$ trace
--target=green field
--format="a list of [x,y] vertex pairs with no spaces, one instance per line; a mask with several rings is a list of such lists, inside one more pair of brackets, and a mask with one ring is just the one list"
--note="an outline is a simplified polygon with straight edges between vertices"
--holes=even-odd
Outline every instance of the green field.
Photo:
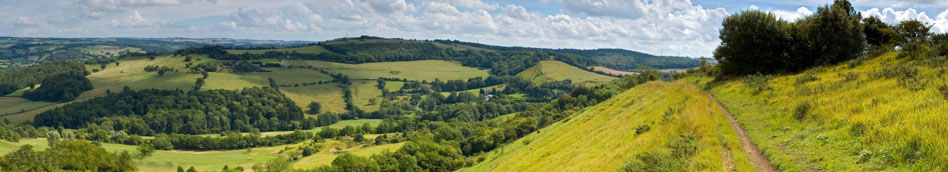
[[[697,144],[696,151],[687,158],[689,163],[675,164],[689,171],[724,171],[728,170],[753,171],[754,167],[741,149],[741,143],[720,109],[714,107],[712,99],[708,97],[699,89],[684,82],[651,82],[633,88],[595,106],[587,108],[580,113],[553,124],[484,155],[485,160],[461,171],[613,171],[624,166],[637,156],[649,153],[673,151],[664,146],[672,136],[683,135],[695,136]],[[642,126],[650,126],[649,130],[639,134],[635,132]],[[726,169],[722,164],[726,164],[730,169]]]
[[317,45],[312,45],[314,46],[307,46],[292,48],[269,49],[253,50],[226,50],[228,53],[233,54],[240,54],[247,53],[256,54],[260,54],[264,53],[268,51],[287,52],[292,52],[308,54],[317,54],[325,52],[329,52],[329,51],[322,47]]
[[[383,121],[380,119],[358,119],[354,120],[342,120],[330,125],[325,127],[337,128],[338,129],[343,128],[349,126],[355,127],[359,127],[365,124],[368,124],[374,126],[376,126]],[[294,132],[295,131],[272,131],[270,132],[261,132],[261,136],[269,136],[287,134]],[[318,127],[313,129],[307,130],[302,130],[309,132],[317,132],[321,131],[322,127]]]
[[590,84],[599,84],[608,82],[616,78],[613,77],[599,74],[583,70],[576,67],[559,61],[547,60],[540,62],[534,66],[516,75],[525,79],[529,79],[536,83],[540,83],[552,81],[569,80],[573,83]]
[[311,102],[319,102],[322,106],[322,111],[337,113],[345,112],[345,103],[343,97],[343,92],[339,84],[318,84],[318,85],[291,87],[280,88],[280,91],[284,93],[287,97],[293,101],[305,111],[303,112],[310,110],[306,106]]
[[[464,90],[463,91],[459,91],[456,93],[467,92],[472,93],[472,94],[480,96],[480,90],[491,91],[489,90],[495,89],[499,91],[502,91],[505,87],[505,85],[501,84],[502,85],[498,85],[481,88]],[[439,92],[444,96],[448,96],[453,92]]]
[[[378,82],[373,80],[374,81],[354,81],[352,86],[351,90],[354,97],[353,99],[356,106],[365,111],[370,112],[377,111],[380,107],[382,91],[377,87]],[[374,103],[370,103],[370,99],[375,99]]]
[[352,79],[376,79],[380,77],[393,78],[405,78],[411,80],[423,80],[432,81],[436,79],[445,80],[467,79],[477,77],[482,77],[486,78],[488,75],[487,70],[482,70],[475,68],[462,66],[459,62],[454,62],[439,60],[422,60],[418,61],[386,62],[373,63],[349,64],[321,61],[306,61],[306,63],[317,68],[326,70],[332,73],[344,73]]
[[[136,160],[138,167],[140,171],[173,171],[179,166],[187,167],[194,166],[198,171],[213,170],[220,170],[225,164],[231,167],[242,166],[247,169],[256,164],[260,164],[284,155],[280,153],[312,142],[308,141],[300,143],[268,147],[261,147],[249,149],[218,151],[186,151],[172,150],[168,151],[158,150],[153,155],[142,160]],[[294,163],[294,167],[312,167],[329,164],[339,153],[331,153],[330,148],[344,148],[350,153],[362,156],[370,156],[385,150],[395,151],[405,143],[376,145],[356,144],[334,140],[328,140],[318,144],[324,147],[319,152]],[[36,138],[32,139],[24,139],[17,142],[0,141],[0,156],[17,150],[20,146],[28,144],[33,145],[34,150],[43,150],[48,148],[47,140],[43,138]],[[374,119],[362,119],[360,120],[347,120],[338,122],[329,126],[335,128],[342,128],[346,126],[360,126],[367,123],[375,126],[382,120]],[[119,144],[101,143],[102,147],[110,151],[122,151],[137,152],[136,146]],[[288,132],[265,132],[261,134],[265,136],[290,133]],[[319,131],[319,129],[307,130],[311,132]],[[365,136],[371,139],[377,135]]]
[[6,115],[11,114],[18,113],[31,110],[44,107],[55,103],[52,102],[36,101],[31,101],[27,99],[18,97],[0,97],[0,115]]
[[[906,58],[897,58],[897,51],[851,65],[844,63],[840,65],[814,68],[803,73],[775,77],[764,83],[770,86],[755,94],[756,87],[751,87],[742,80],[722,82],[710,82],[711,78],[690,78],[692,82],[708,86],[713,94],[743,123],[751,138],[770,158],[779,169],[790,171],[941,171],[948,169],[948,157],[944,156],[948,153],[948,125],[944,125],[948,118],[948,95],[938,89],[948,83],[947,67],[943,65],[931,66]],[[898,77],[886,78],[887,73],[898,73],[902,70],[908,81],[919,79],[924,82],[908,82],[900,83]],[[917,67],[917,74],[907,74],[911,69]],[[911,66],[905,71],[899,67]],[[802,105],[809,103],[809,109]]]

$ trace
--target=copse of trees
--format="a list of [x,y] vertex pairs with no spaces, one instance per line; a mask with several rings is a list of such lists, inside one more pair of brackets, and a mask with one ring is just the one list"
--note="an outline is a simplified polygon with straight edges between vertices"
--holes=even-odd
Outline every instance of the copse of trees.
[[13,69],[0,71],[0,96],[9,94],[23,88],[30,87],[43,81],[48,77],[64,74],[68,74],[85,76],[89,74],[82,63],[66,61],[53,61],[31,66],[27,68]]
[[85,76],[72,74],[61,74],[55,76],[49,77],[43,80],[42,85],[38,88],[34,90],[25,92],[23,93],[22,97],[35,101],[64,102],[73,100],[83,92],[94,89],[91,83]]
[[34,151],[32,145],[27,145],[22,147],[18,150],[5,155],[0,159],[0,168],[3,171],[94,171],[113,172],[136,171],[131,156],[128,152],[114,153],[109,152],[95,143],[83,140],[66,140],[52,145],[49,149],[41,151]]
[[[875,44],[882,44],[886,42],[885,36],[890,35],[884,28],[884,23],[872,23],[871,27],[863,27],[862,18],[858,12],[854,10],[849,2],[845,0],[837,0],[831,5],[820,7],[816,13],[794,23],[790,23],[778,19],[772,14],[755,10],[745,11],[725,18],[720,37],[723,43],[714,51],[714,58],[719,61],[720,74],[728,76],[740,76],[759,73],[766,74],[801,71],[816,65],[828,65],[854,59],[864,51],[867,38],[864,31],[868,30],[872,31],[871,41]],[[873,18],[867,21],[876,22]]]
[[148,89],[144,90],[129,90],[68,105],[36,115],[34,124],[38,126],[50,126],[72,128],[80,128],[92,123],[118,130],[124,130],[131,134],[148,135],[159,133],[178,133],[195,134],[218,133],[226,131],[237,131],[248,132],[253,130],[268,131],[280,130],[305,129],[314,127],[316,121],[310,118],[304,118],[302,110],[280,92],[270,88],[259,88],[253,87],[238,91],[222,90],[193,91]]

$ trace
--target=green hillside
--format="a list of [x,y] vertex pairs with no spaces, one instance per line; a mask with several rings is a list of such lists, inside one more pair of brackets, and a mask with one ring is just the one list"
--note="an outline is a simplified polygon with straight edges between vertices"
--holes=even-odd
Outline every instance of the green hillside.
[[947,67],[943,65],[930,65],[924,60],[896,57],[901,52],[891,52],[875,58],[855,60],[846,64],[814,68],[798,74],[757,79],[747,79],[724,82],[709,82],[710,78],[692,78],[691,81],[710,87],[712,92],[744,125],[750,136],[767,154],[779,169],[789,171],[844,171],[849,170],[870,171],[887,169],[898,171],[941,171],[946,169],[948,136],[948,125],[943,125],[948,119],[944,114],[948,111]]
[[[585,109],[580,113],[553,124],[485,155],[483,161],[461,171],[611,171],[626,167],[633,168],[637,165],[658,165],[641,163],[656,163],[648,160],[658,160],[679,170],[665,169],[672,171],[753,171],[754,167],[748,160],[735,133],[720,109],[715,107],[712,99],[696,87],[684,82],[652,82],[633,88],[595,106]],[[680,159],[664,157],[668,154],[675,154]]]
[[540,83],[552,81],[569,80],[573,83],[588,84],[599,84],[607,82],[615,78],[610,76],[602,75],[584,70],[559,61],[545,60],[546,61],[541,61],[534,66],[516,75],[526,79],[532,80],[533,82]]

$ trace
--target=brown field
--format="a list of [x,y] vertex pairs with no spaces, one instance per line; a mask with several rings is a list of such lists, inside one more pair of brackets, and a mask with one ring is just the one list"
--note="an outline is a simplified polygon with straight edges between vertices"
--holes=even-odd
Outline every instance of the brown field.
[[607,73],[613,75],[621,75],[619,76],[632,75],[637,74],[637,72],[622,71],[609,68],[601,66],[593,66],[593,70],[596,71]]

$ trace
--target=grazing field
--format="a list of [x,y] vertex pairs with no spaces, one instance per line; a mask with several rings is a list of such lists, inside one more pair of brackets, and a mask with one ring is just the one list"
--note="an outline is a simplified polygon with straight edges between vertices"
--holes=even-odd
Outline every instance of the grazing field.
[[321,103],[323,112],[329,112],[338,113],[345,112],[345,103],[343,97],[343,92],[339,84],[334,83],[332,84],[321,84],[306,86],[280,88],[280,91],[286,95],[290,99],[296,103],[296,105],[301,107],[304,112],[310,109],[306,106],[311,102],[317,102]]
[[[348,126],[355,127],[359,127],[365,124],[368,124],[372,126],[376,126],[383,121],[380,119],[357,119],[355,120],[342,120],[330,125],[325,127],[328,127],[340,129]],[[295,131],[271,131],[269,132],[261,132],[261,136],[269,136],[287,134],[294,132]],[[302,131],[314,132],[318,132],[322,130],[322,127],[318,127],[313,129],[307,130]]]
[[44,107],[55,103],[52,102],[36,101],[31,101],[27,99],[18,97],[0,97],[0,115],[5,115],[23,112]]
[[948,170],[948,146],[948,125],[944,125],[948,118],[945,114],[948,110],[948,68],[943,63],[927,64],[923,61],[896,57],[899,52],[892,52],[881,56],[834,66],[814,68],[799,74],[774,77],[770,79],[748,79],[720,82],[710,82],[711,78],[690,78],[691,81],[706,86],[744,125],[750,136],[781,171],[941,171]]
[[482,155],[485,160],[461,171],[615,171],[628,166],[645,165],[655,165],[670,171],[754,171],[754,166],[749,162],[748,155],[741,151],[742,146],[736,134],[723,113],[703,91],[684,82],[669,83],[658,81],[644,84],[619,94],[595,106],[587,108],[581,112],[486,154]]
[[380,77],[393,78],[405,78],[411,80],[423,80],[432,81],[436,79],[445,80],[467,79],[477,77],[488,77],[487,70],[482,70],[475,68],[462,66],[460,63],[440,60],[422,60],[418,61],[384,62],[374,63],[349,64],[320,61],[306,61],[308,64],[317,68],[326,70],[332,73],[344,73],[352,79],[376,79]]
[[[480,90],[482,89],[486,91],[491,91],[489,90],[495,89],[499,91],[503,90],[505,87],[505,85],[501,84],[502,85],[498,85],[481,88],[464,90],[463,91],[459,91],[456,93],[467,92],[472,93],[472,94],[480,96]],[[448,96],[453,92],[439,92],[444,96]]]
[[260,54],[264,53],[268,51],[287,52],[292,52],[308,54],[317,54],[325,52],[330,52],[321,46],[315,45],[311,45],[313,46],[307,46],[292,48],[269,49],[253,50],[238,50],[234,49],[230,50],[226,50],[228,53],[233,54],[241,54],[245,53],[256,54]]
[[566,80],[570,80],[574,83],[591,84],[599,84],[611,81],[614,77],[607,76],[583,70],[576,67],[559,61],[547,60],[540,62],[534,66],[516,75],[523,78],[534,80],[532,81],[538,83],[553,81]]
[[372,112],[377,111],[380,107],[382,92],[377,86],[378,82],[373,80],[371,81],[354,81],[352,86],[350,89],[353,95],[353,100],[356,106],[363,110],[367,112]]
[[345,147],[345,144],[337,141],[327,141],[324,146],[325,148],[310,156],[302,158],[293,164],[293,168],[300,169],[310,169],[325,165],[330,165],[334,159],[343,153],[349,153],[367,158],[372,155],[380,153],[384,151],[395,151],[404,146],[405,142],[393,143],[394,144],[372,145],[363,145],[346,148],[345,151],[335,152],[328,150],[335,147]]

